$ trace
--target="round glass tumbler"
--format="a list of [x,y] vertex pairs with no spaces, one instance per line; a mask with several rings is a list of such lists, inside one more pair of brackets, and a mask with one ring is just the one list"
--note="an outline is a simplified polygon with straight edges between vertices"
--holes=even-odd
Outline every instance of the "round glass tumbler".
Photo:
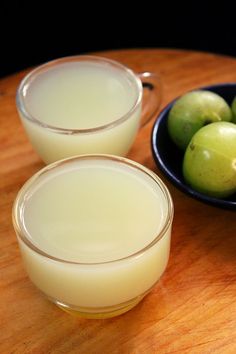
[[[80,55],[58,59],[42,65],[33,70],[22,80],[17,91],[16,104],[22,123],[33,146],[46,164],[65,158],[82,154],[110,154],[125,156],[133,143],[140,125],[145,124],[157,111],[160,105],[161,93],[161,84],[158,74],[146,72],[137,75],[130,69],[115,61],[100,57]],[[144,102],[142,111],[142,100]]]
[[19,192],[13,207],[13,222],[26,270],[33,283],[51,300],[67,312],[88,318],[107,318],[122,314],[136,305],[155,285],[165,270],[168,262],[173,214],[173,206],[171,197],[166,187],[159,177],[145,167],[126,158],[108,155],[84,155],[59,161],[44,168],[28,180]]

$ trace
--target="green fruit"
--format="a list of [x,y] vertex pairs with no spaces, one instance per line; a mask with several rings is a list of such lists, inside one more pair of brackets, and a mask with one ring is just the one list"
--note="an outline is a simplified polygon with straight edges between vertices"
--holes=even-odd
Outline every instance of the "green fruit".
[[183,174],[186,181],[193,189],[207,195],[219,198],[226,197],[236,192],[236,125],[229,122],[220,122],[210,124],[200,129],[193,137],[185,153],[183,163]]
[[236,95],[234,99],[235,100],[233,100],[231,108],[232,108],[233,118],[232,120],[235,124],[236,122]]
[[184,150],[186,149],[192,137],[200,128],[209,123],[221,121],[231,121],[232,117],[232,113],[230,107],[222,97],[215,93],[205,90],[200,90],[196,91],[193,91],[186,94],[179,98],[174,104],[168,115],[168,131],[171,138],[178,147]]

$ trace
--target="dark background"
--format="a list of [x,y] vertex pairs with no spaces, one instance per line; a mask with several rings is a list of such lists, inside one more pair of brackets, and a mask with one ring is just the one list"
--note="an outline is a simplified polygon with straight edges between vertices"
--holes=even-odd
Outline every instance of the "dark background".
[[13,1],[1,2],[0,9],[0,48],[1,52],[0,67],[0,76],[2,77],[31,66],[40,64],[49,60],[68,55],[83,54],[88,52],[124,48],[143,48],[148,47],[189,49],[212,52],[236,57],[236,15],[234,2],[224,1],[219,2],[204,1],[194,2],[190,1],[186,4],[173,1],[130,3],[111,2],[107,3],[72,1],[57,2],[51,1],[33,1]]

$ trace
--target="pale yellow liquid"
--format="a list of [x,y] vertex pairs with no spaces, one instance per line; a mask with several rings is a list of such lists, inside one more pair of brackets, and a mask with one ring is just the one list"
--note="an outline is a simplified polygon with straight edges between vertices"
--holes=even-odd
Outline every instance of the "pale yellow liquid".
[[133,107],[137,94],[132,88],[132,83],[127,76],[116,69],[108,66],[102,66],[98,63],[76,62],[71,63],[61,64],[57,67],[43,73],[34,80],[27,92],[26,108],[34,117],[47,124],[63,128],[80,129],[93,128],[107,124],[121,117]]
[[[66,304],[81,307],[105,307],[119,304],[143,294],[151,288],[159,278],[167,265],[170,243],[170,226],[160,241],[144,253],[121,261],[109,263],[111,261],[127,257],[145,248],[156,238],[166,220],[168,211],[167,203],[160,188],[154,180],[140,171],[123,164],[118,164],[108,160],[87,161],[83,160],[79,163],[71,163],[67,166],[61,167],[46,176],[42,175],[38,184],[29,191],[23,209],[24,229],[32,243],[39,249],[49,255],[64,260],[88,264],[70,264],[49,259],[35,253],[20,240],[21,248],[26,267],[33,282],[45,293],[50,297]],[[100,264],[91,264],[95,262],[109,262]]]
[[[44,124],[58,128],[75,129],[86,129],[97,128],[117,121],[133,109],[140,94],[138,85],[139,79],[128,73],[107,64],[87,61],[85,62],[72,62],[62,63],[55,67],[46,70],[32,80],[29,85],[25,86],[24,92],[25,108],[32,117]],[[56,133],[24,119],[24,115],[21,116],[28,135],[33,145],[45,162],[49,163],[62,158],[85,153],[107,153],[119,155],[125,155],[132,144],[139,125],[141,106],[141,102],[130,115],[128,120],[104,130],[76,135],[68,135]]]

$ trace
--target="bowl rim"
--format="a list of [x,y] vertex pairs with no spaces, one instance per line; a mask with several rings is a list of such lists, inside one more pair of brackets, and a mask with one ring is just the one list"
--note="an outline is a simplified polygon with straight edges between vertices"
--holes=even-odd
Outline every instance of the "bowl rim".
[[[229,200],[225,199],[221,199],[209,196],[194,190],[194,189],[187,185],[187,183],[183,180],[182,180],[168,168],[163,160],[162,156],[159,151],[156,137],[158,133],[159,127],[163,120],[167,118],[167,115],[174,103],[181,95],[179,95],[165,106],[161,111],[156,118],[152,129],[151,136],[151,146],[153,158],[163,174],[167,177],[170,182],[176,187],[180,190],[193,198],[205,203],[218,207],[234,210],[236,210],[236,201]],[[228,87],[236,87],[236,82],[232,82],[228,83],[222,83],[204,86],[196,88],[187,91],[185,93],[198,90],[214,90],[214,89],[227,86]]]

